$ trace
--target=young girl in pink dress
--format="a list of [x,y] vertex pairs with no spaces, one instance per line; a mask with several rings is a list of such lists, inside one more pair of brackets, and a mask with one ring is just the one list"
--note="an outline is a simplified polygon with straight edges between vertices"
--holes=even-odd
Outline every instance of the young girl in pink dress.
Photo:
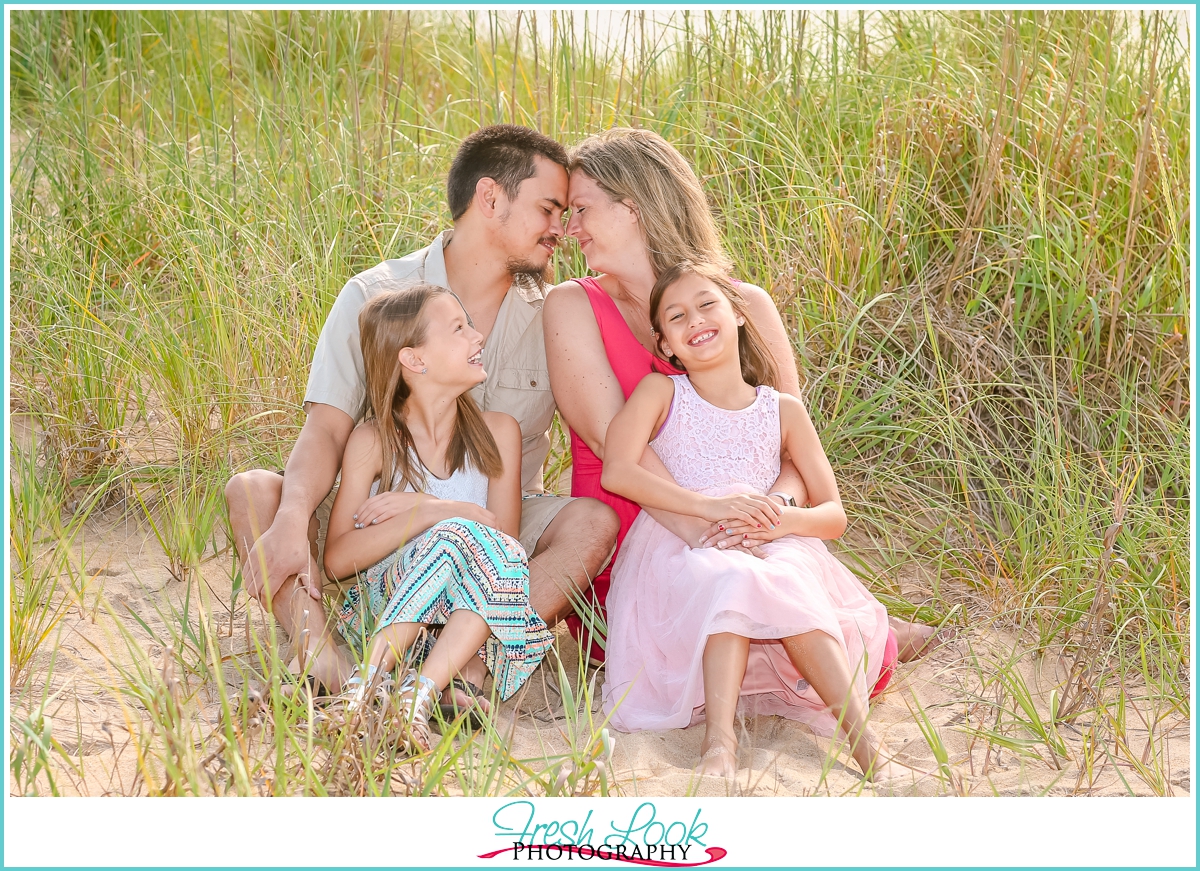
[[[753,711],[801,720],[820,734],[833,735],[840,725],[852,754],[866,776],[881,779],[906,773],[867,726],[867,693],[887,677],[897,652],[885,609],[826,548],[822,540],[839,537],[847,524],[833,474],[803,403],[774,389],[776,370],[731,281],[717,268],[683,263],[661,274],[652,290],[649,309],[660,351],[683,375],[648,374],[609,426],[602,482],[605,489],[647,506],[715,521],[740,521],[762,531],[764,559],[737,548],[692,548],[642,512],[632,524],[614,566],[608,599],[609,627],[604,704],[614,726],[623,731],[670,729],[706,722],[699,771],[733,776],[738,765],[734,719],[740,697],[747,697]],[[812,508],[783,507],[765,494],[778,474],[782,450],[786,451],[804,478]],[[678,484],[667,483],[638,466],[647,444],[657,453]]]

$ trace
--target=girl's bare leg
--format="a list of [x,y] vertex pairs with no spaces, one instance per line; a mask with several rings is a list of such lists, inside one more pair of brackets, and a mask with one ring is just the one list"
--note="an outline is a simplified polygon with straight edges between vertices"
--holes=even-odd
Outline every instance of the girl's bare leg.
[[738,744],[734,728],[734,718],[748,659],[749,639],[730,633],[718,633],[707,639],[702,661],[705,697],[705,733],[701,748],[702,757],[697,770],[700,774],[716,774],[729,778],[736,776]]
[[383,628],[374,635],[369,646],[365,662],[376,667],[378,672],[390,672],[405,653],[415,642],[423,626],[417,623],[394,623]]
[[[402,687],[401,702],[409,717],[407,742],[419,751],[428,751],[431,745],[425,691],[421,683],[432,682],[440,692],[475,654],[491,632],[483,617],[471,611],[458,610],[451,614],[421,670],[421,681],[407,688]],[[371,666],[373,678],[392,670],[418,638],[423,626],[415,623],[396,623],[383,628],[373,636],[365,661]],[[357,695],[354,704],[361,704],[361,695]],[[361,686],[354,693],[366,689]]]
[[[444,689],[450,681],[475,655],[490,633],[487,623],[480,615],[468,610],[455,610],[451,615],[421,669],[422,675],[434,681],[439,690]],[[379,672],[391,671],[417,639],[423,625],[415,623],[394,623],[376,633],[371,642],[366,659]]]
[[850,668],[840,644],[827,634],[819,630],[781,639],[790,660],[830,709],[834,716],[839,718],[849,743],[851,753],[865,775],[874,780],[882,780],[912,774],[912,770],[890,759],[890,753],[881,739],[876,737],[867,722],[868,707],[854,690]]
[[462,609],[453,611],[437,639],[421,670],[424,676],[434,681],[440,691],[445,689],[453,678],[473,660],[478,660],[477,653],[490,634],[490,629],[486,621],[478,614],[469,610]]

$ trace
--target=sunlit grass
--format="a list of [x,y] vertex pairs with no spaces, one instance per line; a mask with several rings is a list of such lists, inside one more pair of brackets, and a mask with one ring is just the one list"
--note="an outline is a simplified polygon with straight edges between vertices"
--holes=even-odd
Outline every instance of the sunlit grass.
[[[979,660],[978,739],[1059,766],[1075,755],[1081,792],[1113,757],[1156,792],[1169,791],[1156,724],[1168,713],[1187,716],[1190,655],[1189,105],[1186,31],[1160,13],[1036,12],[618,13],[604,40],[584,13],[34,11],[12,13],[11,408],[33,431],[27,446],[10,449],[10,596],[14,790],[56,791],[83,766],[45,721],[61,623],[72,607],[119,627],[101,683],[125,708],[136,774],[108,787],[115,792],[595,793],[614,789],[597,721],[572,720],[569,760],[512,760],[503,735],[449,731],[434,752],[415,761],[342,730],[319,734],[303,694],[284,694],[276,639],[233,582],[228,602],[208,589],[199,568],[216,558],[237,574],[225,541],[221,487],[236,469],[280,467],[300,426],[309,359],[326,312],[346,278],[381,259],[414,251],[447,223],[441,182],[458,140],[480,124],[515,120],[572,142],[615,123],[651,127],[679,146],[703,179],[740,276],[770,289],[792,335],[811,409],[854,522],[842,555],[894,611],[931,621],[992,619],[1021,634],[1026,652],[1061,651],[1072,667],[1045,716],[1004,660]],[[162,552],[178,592],[153,628],[105,598],[80,549],[97,549],[85,530],[114,520],[140,527]],[[548,478],[565,487],[570,459],[557,435]],[[1131,717],[1151,729],[1145,752],[1125,738]],[[569,691],[592,696],[587,672],[558,675]],[[582,257],[567,247],[558,276],[583,274]]]

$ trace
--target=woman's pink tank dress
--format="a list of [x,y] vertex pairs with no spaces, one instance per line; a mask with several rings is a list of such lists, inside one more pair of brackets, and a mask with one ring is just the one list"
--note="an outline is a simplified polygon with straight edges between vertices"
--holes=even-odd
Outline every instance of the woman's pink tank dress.
[[[679,370],[653,355],[642,346],[629,328],[616,304],[595,279],[590,277],[574,279],[587,293],[610,365],[627,400],[643,377],[653,371],[669,375],[680,374]],[[570,438],[573,463],[570,495],[596,498],[613,508],[620,521],[617,543],[618,552],[627,532],[641,510],[636,503],[605,490],[601,485],[602,463],[581,437],[571,429]],[[591,598],[603,617],[610,582],[611,568],[616,558],[615,553],[612,562],[592,581]],[[575,638],[583,637],[583,623],[577,615],[568,617],[568,624]],[[604,661],[604,649],[593,640],[590,655],[593,660]]]

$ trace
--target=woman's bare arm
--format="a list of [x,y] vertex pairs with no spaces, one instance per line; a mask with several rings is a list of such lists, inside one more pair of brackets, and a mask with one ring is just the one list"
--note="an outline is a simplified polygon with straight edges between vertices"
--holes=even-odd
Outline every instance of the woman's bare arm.
[[[560,415],[603,463],[605,437],[612,420],[624,405],[623,392],[609,362],[587,293],[577,282],[568,281],[551,290],[544,303],[543,322],[551,386]],[[657,522],[690,544],[695,545],[709,524],[698,518],[655,509],[646,509]],[[639,465],[666,481],[673,482],[673,478],[655,453],[647,447]]]
[[[748,304],[750,317],[763,337],[775,361],[780,377],[779,392],[801,399],[798,371],[792,346],[774,301],[763,288],[743,282],[739,288]],[[780,474],[769,492],[784,492],[790,494],[801,507],[809,502],[809,494],[803,478],[791,457],[786,455],[781,460]]]
[[785,447],[797,457],[800,474],[809,485],[811,507],[784,508],[780,531],[791,534],[821,538],[827,540],[840,537],[846,529],[847,520],[837,487],[835,477],[807,411],[800,401],[791,396],[780,395],[781,433]]
[[624,404],[623,391],[609,363],[596,319],[585,290],[576,282],[567,282],[551,290],[543,305],[543,324],[551,388],[560,414],[570,427],[603,462],[604,440],[609,424]]

